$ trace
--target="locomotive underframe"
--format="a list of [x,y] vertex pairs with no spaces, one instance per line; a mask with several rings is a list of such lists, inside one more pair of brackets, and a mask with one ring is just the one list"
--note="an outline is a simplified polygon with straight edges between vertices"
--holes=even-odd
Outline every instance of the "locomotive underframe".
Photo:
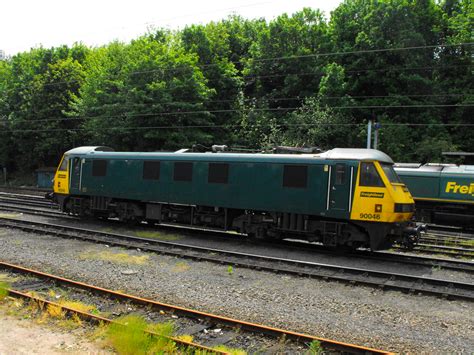
[[72,215],[105,218],[117,218],[122,221],[129,222],[139,222],[175,224],[213,228],[226,231],[230,230],[245,234],[251,237],[263,239],[276,239],[291,238],[307,240],[313,242],[320,242],[327,246],[342,246],[350,248],[366,247],[375,250],[391,247],[395,240],[402,240],[403,236],[402,227],[391,224],[330,219],[312,215],[289,213],[246,210],[216,207],[148,202],[129,200],[122,200],[99,196],[76,196],[56,194],[55,198],[58,202],[62,211]]
[[443,225],[454,225],[469,229],[474,229],[474,204],[455,203],[439,201],[432,201],[416,200],[416,204],[415,217],[417,221],[425,223],[431,223]]

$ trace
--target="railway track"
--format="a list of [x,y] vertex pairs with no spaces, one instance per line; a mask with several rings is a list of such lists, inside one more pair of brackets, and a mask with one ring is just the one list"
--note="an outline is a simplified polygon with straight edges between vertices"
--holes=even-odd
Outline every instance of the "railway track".
[[[418,251],[425,250],[435,254],[446,254],[450,255],[458,253],[462,256],[474,256],[474,234],[464,233],[458,229],[454,228],[448,228],[440,229],[440,226],[430,226],[430,228],[437,228],[440,232],[434,232],[430,231],[423,234],[421,240],[421,247],[414,248]],[[57,209],[57,205],[51,201],[45,200],[44,196],[26,195],[24,194],[0,192],[0,207],[1,209],[1,204],[38,207],[41,207],[49,209]],[[438,248],[437,246],[442,246],[442,248]],[[468,250],[463,250],[459,248],[463,248]],[[446,232],[448,230],[451,232]]]
[[[443,268],[447,269],[463,271],[472,271],[473,267],[470,263],[454,259],[448,260],[441,258],[430,257],[421,255],[400,255],[406,252],[406,249],[399,247],[393,247],[401,253],[373,252],[361,250],[350,252],[346,252],[343,254],[365,259],[378,260],[382,262],[390,261],[422,266]],[[10,211],[48,217],[52,217],[64,219],[77,219],[50,208],[36,208],[10,204],[4,204],[0,203],[0,211]],[[474,254],[467,250],[461,249],[459,250],[444,246],[437,246],[428,245],[416,247],[413,251],[416,253],[425,253],[439,255],[446,255],[454,257],[462,256],[467,257],[474,257]],[[327,248],[321,245],[305,243],[284,240],[282,241],[273,241],[272,243],[296,249],[309,250],[320,253],[324,253],[341,254],[338,252]],[[161,225],[157,226],[162,230],[166,230],[196,233],[206,234],[208,236],[223,238],[228,238],[229,236],[227,232],[204,229],[183,229],[184,226],[168,225]],[[115,222],[111,219],[110,223]]]
[[367,260],[373,260],[383,262],[392,262],[417,266],[440,268],[471,273],[474,273],[474,263],[469,261],[454,259],[435,258],[428,256],[403,254],[386,251],[380,251],[372,252],[368,250],[363,250],[345,251],[344,253],[323,247],[324,246],[298,242],[289,242],[284,240],[277,243],[283,246],[281,247],[297,248],[306,251],[310,251],[328,253],[338,256],[347,256]]
[[[466,261],[453,259],[436,258],[431,256],[413,255],[381,251],[373,252],[366,250],[357,250],[351,252],[345,251],[342,255],[367,260],[377,260],[381,262],[385,262],[389,261],[420,266],[440,268],[468,272],[474,272],[474,263]],[[282,247],[328,254],[341,255],[341,252],[323,246],[318,244],[295,241],[282,240],[272,242],[273,245],[281,245]],[[18,212],[42,216],[77,220],[77,218],[66,215],[58,211],[52,211],[48,209],[38,209],[34,208],[0,204],[0,210]],[[185,226],[167,225],[161,224],[153,227],[162,230],[174,232],[179,231],[182,233],[196,233],[205,234],[206,237],[229,238],[229,234],[226,232],[206,229],[191,229]],[[458,256],[458,252],[446,248],[429,249],[428,253],[435,254]],[[255,244],[263,244],[266,242],[255,241],[251,242]],[[415,248],[415,252],[423,252],[423,249]],[[405,249],[395,247],[398,251],[405,252]],[[108,223],[120,223],[110,219]],[[145,223],[144,226],[149,226]]]
[[57,205],[51,202],[46,200],[43,198],[33,198],[35,197],[28,199],[13,197],[6,197],[2,194],[0,192],[0,203],[5,204],[19,204],[23,206],[44,207],[44,208],[57,209]]
[[0,203],[0,211],[11,212],[23,213],[27,214],[43,216],[48,217],[71,218],[73,218],[64,214],[59,211],[45,207],[37,208],[27,207],[11,204]]
[[346,283],[364,285],[383,289],[387,289],[438,296],[455,299],[474,300],[474,285],[470,283],[464,283],[419,276],[408,275],[369,269],[285,259],[253,254],[201,247],[152,239],[66,226],[46,223],[10,219],[1,217],[0,226],[19,229],[34,233],[42,233],[59,237],[78,239],[98,243],[136,249],[200,261],[205,261],[272,272],[289,274],[302,277],[309,277]]
[[[193,341],[186,341],[174,336],[168,338],[183,348],[188,348],[220,354],[227,354],[227,352],[213,349],[217,345],[252,344],[251,352],[267,351],[296,352],[303,350],[313,341],[319,342],[323,350],[330,353],[369,354],[390,354],[385,351],[346,343],[268,326],[253,323],[182,307],[118,292],[30,269],[4,262],[0,262],[0,268],[16,275],[27,275],[27,277],[17,277],[8,291],[10,296],[32,300],[48,307],[58,307],[70,314],[77,314],[80,318],[99,323],[112,323],[117,321],[111,318],[107,318],[99,311],[92,313],[81,311],[66,305],[57,303],[53,295],[53,301],[46,296],[53,294],[55,286],[67,291],[68,298],[82,300],[85,295],[90,304],[98,297],[99,303],[101,309],[113,308],[118,306],[116,300],[126,304],[126,309],[134,313],[146,312],[148,318],[161,322],[172,321],[180,334],[193,335]],[[45,294],[45,298],[40,298],[35,294]],[[104,298],[108,301],[104,305]],[[240,340],[245,337],[245,341]]]
[[421,238],[421,242],[430,244],[439,245],[460,247],[469,248],[474,248],[474,236],[470,234],[466,235],[450,235],[440,234],[424,233]]
[[434,244],[418,243],[413,250],[415,252],[420,252],[432,254],[442,255],[446,255],[454,257],[474,258],[474,248],[470,247],[466,248],[467,247],[459,247],[449,246]]
[[25,186],[7,186],[4,185],[0,186],[0,191],[7,193],[20,193],[25,194],[23,193],[27,192],[31,194],[38,194],[38,196],[44,196],[45,193],[50,192],[53,190],[51,189],[45,188],[41,188],[30,186],[31,187]]
[[431,224],[427,224],[426,226],[428,231],[431,231],[437,233],[445,233],[453,235],[466,234],[471,235],[471,238],[474,238],[474,227],[469,230],[464,229],[459,227]]

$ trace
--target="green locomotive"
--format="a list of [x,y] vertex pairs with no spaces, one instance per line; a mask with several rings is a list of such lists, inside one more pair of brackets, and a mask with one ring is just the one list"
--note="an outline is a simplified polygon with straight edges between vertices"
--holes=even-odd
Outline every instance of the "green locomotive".
[[407,242],[416,238],[418,232],[410,223],[414,207],[413,199],[392,168],[393,160],[381,151],[362,149],[336,149],[320,154],[289,155],[279,154],[189,153],[185,152],[157,153],[114,152],[107,147],[79,147],[65,153],[55,176],[54,195],[62,210],[73,215],[120,219],[126,221],[145,221],[153,223],[172,223],[232,230],[262,238],[296,237],[333,246],[368,247],[375,250],[389,247],[394,241]]
[[412,194],[416,203],[416,213],[415,217],[418,221],[422,222],[456,226],[465,228],[474,229],[474,165],[436,164],[396,164],[395,169],[400,177],[407,186]]

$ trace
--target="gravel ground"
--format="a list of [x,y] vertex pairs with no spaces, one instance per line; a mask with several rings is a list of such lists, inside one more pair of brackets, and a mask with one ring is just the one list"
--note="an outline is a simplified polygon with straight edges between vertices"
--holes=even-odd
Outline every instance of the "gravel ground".
[[[393,291],[383,291],[359,286],[355,287],[335,283],[242,269],[229,270],[227,265],[217,265],[205,262],[198,262],[111,247],[84,242],[67,240],[46,236],[41,236],[2,228],[0,232],[0,260],[16,263],[102,286],[222,315],[308,333],[315,335],[398,352],[457,353],[471,353],[474,348],[474,323],[472,302],[450,301],[420,295],[407,295]],[[116,253],[127,253],[133,256],[149,256],[144,264],[123,264],[116,261],[103,260],[93,256],[105,251]]]
[[63,330],[43,324],[39,324],[31,319],[23,319],[7,315],[5,310],[0,307],[0,355],[21,355],[44,354],[52,355],[73,354],[112,354],[112,352],[105,350],[97,343],[84,339],[84,331],[81,329],[67,330]]
[[[392,262],[383,262],[341,255],[318,253],[312,250],[296,249],[291,249],[276,245],[258,245],[248,241],[237,235],[230,235],[226,238],[207,235],[199,235],[199,233],[180,233],[180,230],[186,231],[186,229],[175,228],[174,230],[166,229],[163,235],[164,240],[171,236],[173,242],[189,245],[251,253],[279,258],[285,258],[317,263],[346,266],[398,273],[462,282],[473,282],[472,274],[447,269]],[[39,216],[22,214],[16,214],[15,218],[69,226],[73,226],[131,235],[136,235],[137,231],[148,233],[160,230],[159,226],[152,228],[147,226],[128,228],[126,224],[113,221],[80,220]]]

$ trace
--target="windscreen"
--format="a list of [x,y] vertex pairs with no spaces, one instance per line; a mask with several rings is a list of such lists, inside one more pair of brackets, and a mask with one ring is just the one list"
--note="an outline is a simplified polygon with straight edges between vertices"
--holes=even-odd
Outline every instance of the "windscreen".
[[381,166],[385,174],[391,183],[402,183],[399,177],[394,170],[392,165],[390,164],[385,164],[381,163]]
[[69,159],[68,157],[64,157],[64,159],[63,159],[59,168],[59,171],[67,171],[67,170]]
[[369,162],[362,162],[361,165],[360,179],[359,186],[380,187],[384,187],[384,184],[373,163]]

